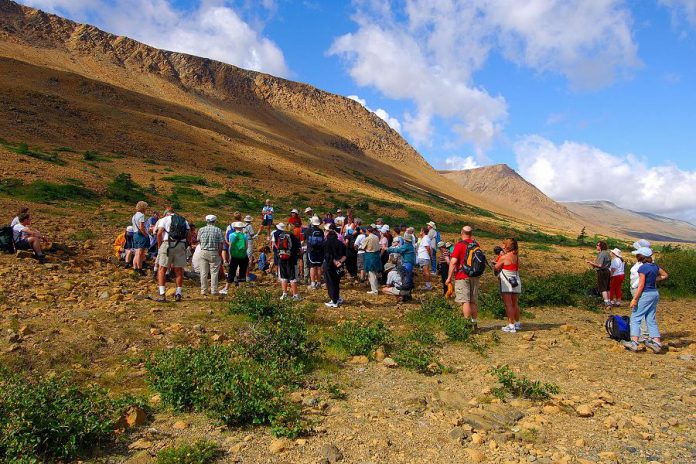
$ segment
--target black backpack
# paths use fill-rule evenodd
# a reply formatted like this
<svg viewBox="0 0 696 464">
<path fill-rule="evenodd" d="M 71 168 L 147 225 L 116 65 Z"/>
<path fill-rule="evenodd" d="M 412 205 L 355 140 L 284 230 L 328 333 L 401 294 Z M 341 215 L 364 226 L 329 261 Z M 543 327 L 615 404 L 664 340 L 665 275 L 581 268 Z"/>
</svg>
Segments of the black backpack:
<svg viewBox="0 0 696 464">
<path fill-rule="evenodd" d="M 16 252 L 13 236 L 13 229 L 9 226 L 4 227 L 0 228 L 0 251 L 10 254 L 12 254 Z"/>
<path fill-rule="evenodd" d="M 605 322 L 605 328 L 610 338 L 617 341 L 626 341 L 630 340 L 630 317 L 626 316 L 610 315 Z"/>
<path fill-rule="evenodd" d="M 188 226 L 185 218 L 177 214 L 173 214 L 171 217 L 170 230 L 169 228 L 168 237 L 170 242 L 180 242 L 186 240 L 188 236 Z"/>
<path fill-rule="evenodd" d="M 486 266 L 486 257 L 476 240 L 471 242 L 466 244 L 466 248 L 463 262 L 461 264 L 461 270 L 470 277 L 479 277 L 484 273 Z"/>
<path fill-rule="evenodd" d="M 397 267 L 397 271 L 401 279 L 401 285 L 397 286 L 397 289 L 401 291 L 409 291 L 413 289 L 414 285 L 412 273 L 407 270 L 404 266 L 401 265 Z"/>
</svg>

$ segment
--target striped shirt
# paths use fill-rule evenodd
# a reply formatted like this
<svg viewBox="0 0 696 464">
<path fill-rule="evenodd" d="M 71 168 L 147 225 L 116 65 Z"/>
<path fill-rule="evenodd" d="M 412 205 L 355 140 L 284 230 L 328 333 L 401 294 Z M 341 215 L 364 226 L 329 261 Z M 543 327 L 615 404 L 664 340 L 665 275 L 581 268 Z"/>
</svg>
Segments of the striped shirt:
<svg viewBox="0 0 696 464">
<path fill-rule="evenodd" d="M 224 239 L 222 230 L 214 225 L 206 225 L 199 230 L 198 235 L 198 239 L 200 243 L 202 250 L 211 251 L 217 251 L 219 247 L 222 243 Z"/>
</svg>

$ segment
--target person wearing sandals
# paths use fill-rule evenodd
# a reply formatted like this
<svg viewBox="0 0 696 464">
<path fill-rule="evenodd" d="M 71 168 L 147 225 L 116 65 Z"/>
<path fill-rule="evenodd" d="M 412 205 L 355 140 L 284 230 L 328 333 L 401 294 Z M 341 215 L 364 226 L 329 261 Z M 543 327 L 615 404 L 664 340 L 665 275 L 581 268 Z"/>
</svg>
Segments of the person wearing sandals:
<svg viewBox="0 0 696 464">
<path fill-rule="evenodd" d="M 632 309 L 630 320 L 630 330 L 631 340 L 623 343 L 626 349 L 635 352 L 639 350 L 639 337 L 641 321 L 645 319 L 648 328 L 649 336 L 643 343 L 655 353 L 660 353 L 662 349 L 660 333 L 656 320 L 656 311 L 659 300 L 659 294 L 655 283 L 666 280 L 669 275 L 652 260 L 653 250 L 644 246 L 635 251 L 636 256 L 642 264 L 638 270 L 639 278 L 639 283 L 630 305 Z"/>
<path fill-rule="evenodd" d="M 599 241 L 596 246 L 598 253 L 597 257 L 594 262 L 587 260 L 586 262 L 594 268 L 597 272 L 597 282 L 598 290 L 601 294 L 604 301 L 605 306 L 609 307 L 611 304 L 609 297 L 610 283 L 611 271 L 610 273 L 611 259 L 608 249 L 608 244 L 604 241 Z"/>
<path fill-rule="evenodd" d="M 621 249 L 616 248 L 611 251 L 611 260 L 610 271 L 611 275 L 610 280 L 610 286 L 609 297 L 611 305 L 615 307 L 620 307 L 623 295 L 622 292 L 622 287 L 625 276 L 625 262 L 623 259 Z"/>
<path fill-rule="evenodd" d="M 497 258 L 494 268 L 499 280 L 500 290 L 506 313 L 508 320 L 508 324 L 502 328 L 502 331 L 508 333 L 514 333 L 521 328 L 520 321 L 520 316 L 519 297 L 521 293 L 521 282 L 519 272 L 519 266 L 518 243 L 516 239 L 512 238 L 506 238 L 502 244 L 502 251 Z"/>
<path fill-rule="evenodd" d="M 133 260 L 133 270 L 141 276 L 146 275 L 146 271 L 143 269 L 143 265 L 145 258 L 146 251 L 150 246 L 150 240 L 145 225 L 146 220 L 145 213 L 149 205 L 144 201 L 139 201 L 136 205 L 136 211 L 131 220 L 134 232 L 133 245 L 135 252 Z"/>
</svg>

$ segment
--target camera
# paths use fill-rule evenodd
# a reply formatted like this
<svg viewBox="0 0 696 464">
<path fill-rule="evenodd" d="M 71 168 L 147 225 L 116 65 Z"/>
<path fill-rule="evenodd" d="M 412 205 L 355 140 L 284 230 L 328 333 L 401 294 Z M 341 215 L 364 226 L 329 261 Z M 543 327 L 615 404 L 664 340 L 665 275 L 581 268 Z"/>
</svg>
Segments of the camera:
<svg viewBox="0 0 696 464">
<path fill-rule="evenodd" d="M 494 247 L 493 251 L 495 255 L 500 255 L 503 251 L 502 247 L 498 246 Z"/>
<path fill-rule="evenodd" d="M 512 276 L 507 279 L 513 289 L 519 286 L 519 282 L 516 276 Z"/>
</svg>

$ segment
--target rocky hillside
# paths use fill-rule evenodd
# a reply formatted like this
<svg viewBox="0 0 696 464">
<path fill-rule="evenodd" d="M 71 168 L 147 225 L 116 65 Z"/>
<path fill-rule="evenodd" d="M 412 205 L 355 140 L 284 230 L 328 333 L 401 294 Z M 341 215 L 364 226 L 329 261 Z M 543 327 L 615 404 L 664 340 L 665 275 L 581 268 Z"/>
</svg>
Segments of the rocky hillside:
<svg viewBox="0 0 696 464">
<path fill-rule="evenodd" d="M 687 222 L 648 213 L 637 212 L 621 208 L 609 201 L 583 201 L 561 203 L 575 213 L 607 229 L 614 229 L 620 233 L 635 237 L 645 238 L 650 240 L 680 242 L 696 242 L 696 226 Z"/>
</svg>

